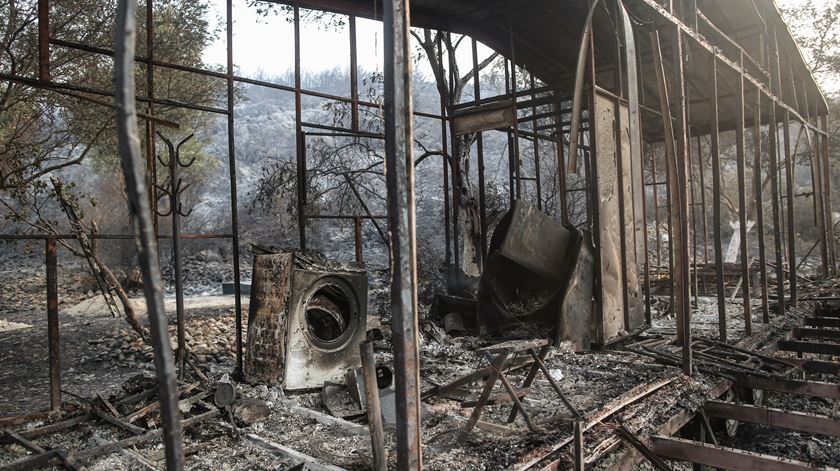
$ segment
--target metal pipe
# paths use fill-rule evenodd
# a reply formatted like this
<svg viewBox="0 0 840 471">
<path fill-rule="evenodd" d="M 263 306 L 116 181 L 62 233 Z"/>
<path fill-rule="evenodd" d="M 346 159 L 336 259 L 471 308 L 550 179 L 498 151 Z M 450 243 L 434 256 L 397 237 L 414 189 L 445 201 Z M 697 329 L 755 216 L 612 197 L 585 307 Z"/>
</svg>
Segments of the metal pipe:
<svg viewBox="0 0 840 471">
<path fill-rule="evenodd" d="M 569 146 L 569 155 L 568 172 L 573 174 L 577 172 L 577 160 L 578 134 L 580 127 L 580 122 L 583 103 L 583 97 L 584 77 L 586 69 L 587 55 L 588 47 L 591 40 L 592 20 L 595 10 L 600 0 L 593 0 L 590 6 L 584 25 L 579 47 L 576 70 L 572 103 L 571 128 Z"/>
<path fill-rule="evenodd" d="M 535 138 L 533 141 L 533 151 L 535 171 L 534 179 L 535 178 L 537 198 L 537 209 L 542 211 L 542 193 L 541 180 L 540 163 L 539 142 L 539 138 Z M 533 91 L 535 87 L 535 81 L 533 73 L 530 73 L 530 87 Z M 532 130 L 535 135 L 538 135 L 537 131 L 538 119 L 532 122 Z M 536 116 L 536 108 L 535 105 L 532 109 L 532 115 Z M 536 95 L 532 95 L 533 98 L 536 98 Z"/>
<path fill-rule="evenodd" d="M 414 180 L 412 151 L 413 133 L 412 127 L 411 60 L 409 0 L 385 0 L 383 4 L 385 66 L 384 73 L 386 176 L 388 195 L 389 228 L 391 233 L 391 301 L 394 354 L 394 369 L 396 376 L 397 468 L 403 470 L 418 470 L 422 468 L 421 422 L 420 417 L 419 343 L 418 334 Z"/>
<path fill-rule="evenodd" d="M 357 45 L 356 20 L 356 15 L 349 15 L 349 22 L 350 50 L 350 68 L 351 102 L 351 128 L 355 131 L 359 131 L 359 106 L 358 83 Z"/>
<path fill-rule="evenodd" d="M 184 455 L 181 438 L 182 431 L 179 411 L 177 405 L 177 388 L 172 351 L 170 344 L 163 300 L 163 283 L 157 259 L 157 245 L 154 234 L 151 209 L 147 196 L 144 166 L 140 155 L 138 131 L 136 121 L 135 87 L 133 69 L 134 57 L 136 2 L 121 0 L 117 4 L 115 46 L 115 95 L 118 108 L 117 117 L 117 127 L 119 147 L 131 211 L 135 219 L 140 264 L 142 268 L 145 294 L 148 309 L 156 372 L 158 380 L 167 470 L 183 470 Z"/>
<path fill-rule="evenodd" d="M 736 83 L 737 93 L 736 99 L 738 104 L 736 114 L 736 148 L 738 192 L 739 221 L 741 272 L 741 280 L 743 300 L 743 308 L 746 336 L 752 336 L 752 320 L 750 298 L 750 257 L 748 251 L 747 228 L 746 177 L 745 135 L 744 124 L 745 107 L 744 92 L 744 77 L 741 73 Z"/>
<path fill-rule="evenodd" d="M 476 136 L 476 146 L 479 186 L 479 208 L 481 251 L 482 270 L 487 256 L 487 218 L 485 168 L 484 155 L 483 136 L 483 132 L 478 132 Z M 474 92 L 474 97 L 476 101 L 481 100 L 480 75 L 478 67 L 477 41 L 473 38 L 472 41 L 472 59 L 474 74 L 473 84 Z"/>
<path fill-rule="evenodd" d="M 719 338 L 721 342 L 727 342 L 727 326 L 726 299 L 724 287 L 721 217 L 721 181 L 720 158 L 719 128 L 718 87 L 717 58 L 713 56 L 710 80 L 711 87 L 710 100 L 710 124 L 712 172 L 713 222 L 717 302 L 719 330 Z"/>
<path fill-rule="evenodd" d="M 233 13 L 232 0 L 226 0 L 226 20 L 227 78 L 227 124 L 230 194 L 231 210 L 232 256 L 234 277 L 235 313 L 236 343 L 236 369 L 235 374 L 239 377 L 243 372 L 242 307 L 241 303 L 239 237 L 238 204 L 237 193 L 235 139 L 234 114 L 234 85 L 233 74 L 234 70 L 233 55 Z"/>
<path fill-rule="evenodd" d="M 828 245 L 828 257 L 830 266 L 829 273 L 833 276 L 837 274 L 836 261 L 833 212 L 832 210 L 831 197 L 832 199 L 829 159 L 829 140 L 826 136 L 828 131 L 827 114 L 823 114 L 820 120 L 823 134 L 821 160 L 822 158 L 823 176 L 823 182 L 824 206 L 826 213 L 825 217 L 826 222 Z"/>
<path fill-rule="evenodd" d="M 761 92 L 757 90 L 755 103 L 753 128 L 754 150 L 753 175 L 756 206 L 756 213 L 757 235 L 759 250 L 759 266 L 761 290 L 762 302 L 762 319 L 765 324 L 769 323 L 769 306 L 768 293 L 765 232 L 764 227 L 763 192 L 762 184 L 761 157 L 762 152 L 761 145 Z"/>
<path fill-rule="evenodd" d="M 361 222 L 361 217 L 354 217 L 354 232 L 355 254 L 355 259 L 356 263 L 360 264 L 364 264 L 363 257 L 362 226 Z"/>
<path fill-rule="evenodd" d="M 49 82 L 51 73 L 50 68 L 50 51 L 49 46 L 50 38 L 50 23 L 49 18 L 50 4 L 49 0 L 38 0 L 37 5 L 38 42 L 39 81 Z"/>
<path fill-rule="evenodd" d="M 145 125 L 146 139 L 146 149 L 147 169 L 149 177 L 149 197 L 153 215 L 158 212 L 157 201 L 153 186 L 157 184 L 157 169 L 155 156 L 156 146 L 155 138 L 156 130 L 154 117 L 155 113 L 154 103 L 149 101 L 146 107 L 147 115 L 152 119 L 146 119 Z M 154 19 L 154 0 L 146 0 L 146 53 L 147 58 L 146 67 L 146 81 L 147 93 L 150 99 L 154 99 Z M 157 217 L 154 217 L 154 233 L 159 239 L 159 222 Z"/>
<path fill-rule="evenodd" d="M 304 217 L 306 202 L 306 169 L 305 146 L 305 136 L 302 129 L 301 76 L 300 24 L 300 13 L 299 2 L 295 1 L 293 8 L 294 43 L 294 75 L 295 97 L 295 121 L 296 143 L 296 179 L 299 246 L 301 250 L 307 250 L 306 235 L 306 222 Z"/>
<path fill-rule="evenodd" d="M 783 112 L 784 125 L 783 129 L 785 168 L 785 174 L 787 198 L 787 210 L 788 260 L 788 267 L 790 274 L 790 302 L 793 307 L 797 307 L 797 284 L 796 263 L 794 206 L 794 184 L 793 169 L 794 163 L 791 151 L 790 120 L 788 111 Z"/>
<path fill-rule="evenodd" d="M 679 109 L 679 113 L 677 117 L 677 147 L 680 157 L 675 159 L 676 192 L 678 196 L 675 200 L 679 205 L 674 224 L 677 228 L 676 237 L 677 247 L 674 266 L 680 282 L 676 285 L 677 309 L 677 317 L 682 326 L 683 334 L 682 357 L 683 373 L 691 377 L 692 372 L 691 322 L 690 287 L 689 223 L 688 219 L 689 209 L 688 180 L 689 176 L 688 159 L 688 132 L 689 120 L 685 82 L 685 54 L 683 34 L 680 29 L 676 27 L 676 35 L 675 44 L 676 60 L 674 66 L 674 77 Z"/>
<path fill-rule="evenodd" d="M 444 261 L 448 283 L 451 270 L 452 258 L 451 212 L 450 199 L 450 163 L 447 158 L 444 158 L 442 163 L 443 167 L 442 173 L 443 179 L 442 185 L 443 189 L 443 198 L 444 238 L 445 244 Z M 446 120 L 441 120 L 440 126 L 441 140 L 441 148 L 445 153 L 448 148 L 448 137 Z M 437 46 L 438 62 L 442 67 L 443 61 L 443 55 L 442 36 L 439 31 L 436 37 Z M 440 97 L 440 112 L 441 116 L 446 116 L 447 112 L 447 99 L 445 93 L 439 93 Z M 455 237 L 457 241 L 457 233 Z"/>
<path fill-rule="evenodd" d="M 521 176 L 521 160 L 519 142 L 519 127 L 518 120 L 515 118 L 513 126 L 513 157 L 515 165 L 514 169 L 515 181 L 516 199 L 522 199 Z M 509 9 L 507 13 L 508 26 L 507 30 L 508 34 L 510 53 L 511 78 L 510 82 L 511 86 L 510 91 L 515 97 L 517 92 L 517 70 L 514 38 L 513 21 L 511 13 Z"/>
</svg>

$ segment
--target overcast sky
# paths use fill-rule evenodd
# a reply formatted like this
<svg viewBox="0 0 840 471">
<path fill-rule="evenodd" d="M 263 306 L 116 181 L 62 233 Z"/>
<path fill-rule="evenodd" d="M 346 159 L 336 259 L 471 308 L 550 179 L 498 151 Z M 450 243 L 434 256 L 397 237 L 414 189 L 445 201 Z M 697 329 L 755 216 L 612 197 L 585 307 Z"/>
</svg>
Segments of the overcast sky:
<svg viewBox="0 0 840 471">
<path fill-rule="evenodd" d="M 246 0 L 234 0 L 234 61 L 241 75 L 252 77 L 259 76 L 280 76 L 293 68 L 293 28 L 283 15 L 260 16 L 253 8 L 248 8 Z M 346 25 L 337 31 L 312 25 L 301 27 L 301 65 L 304 72 L 315 72 L 332 68 L 349 69 L 349 33 Z M 376 21 L 357 19 L 358 65 L 364 70 L 380 70 L 382 62 L 382 24 Z M 204 60 L 210 64 L 226 64 L 224 25 L 225 0 L 210 0 L 212 7 L 211 18 L 221 29 L 220 38 L 205 51 Z M 779 7 L 787 7 L 809 2 L 824 3 L 838 0 L 776 0 Z M 471 61 L 469 47 L 460 47 L 459 61 Z M 482 46 L 479 52 L 480 60 L 492 52 Z M 418 71 L 422 73 L 430 73 L 421 62 Z"/>
</svg>

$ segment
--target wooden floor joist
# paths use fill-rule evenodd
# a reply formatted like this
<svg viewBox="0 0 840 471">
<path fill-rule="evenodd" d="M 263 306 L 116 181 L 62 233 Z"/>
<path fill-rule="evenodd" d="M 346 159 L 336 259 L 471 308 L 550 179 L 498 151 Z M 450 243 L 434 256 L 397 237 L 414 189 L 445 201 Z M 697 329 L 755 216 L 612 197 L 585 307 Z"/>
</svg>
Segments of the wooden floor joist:
<svg viewBox="0 0 840 471">
<path fill-rule="evenodd" d="M 807 373 L 822 374 L 840 376 L 840 363 L 809 359 L 791 358 L 786 358 L 785 360 L 796 365 L 800 369 Z"/>
<path fill-rule="evenodd" d="M 819 327 L 829 327 L 840 328 L 840 319 L 836 318 L 822 317 L 808 317 L 804 319 L 804 323 L 806 326 Z"/>
<path fill-rule="evenodd" d="M 804 462 L 732 448 L 714 445 L 690 440 L 658 436 L 653 436 L 652 441 L 652 447 L 653 451 L 664 458 L 683 461 L 735 471 L 753 471 L 757 470 L 770 471 L 813 471 L 817 470 L 832 471 L 840 471 L 840 469 L 831 467 L 819 468 Z"/>
<path fill-rule="evenodd" d="M 840 420 L 830 417 L 808 413 L 792 411 L 719 401 L 707 401 L 704 407 L 705 412 L 712 416 L 757 424 L 767 425 L 802 432 L 840 437 Z"/>
<path fill-rule="evenodd" d="M 794 338 L 801 339 L 817 339 L 840 340 L 840 330 L 832 330 L 816 328 L 793 328 L 793 334 Z"/>
<path fill-rule="evenodd" d="M 840 356 L 840 344 L 824 343 L 805 341 L 781 340 L 777 342 L 779 351 L 786 351 L 800 353 L 807 353 Z"/>
<path fill-rule="evenodd" d="M 743 387 L 776 392 L 796 394 L 813 397 L 818 397 L 826 399 L 840 399 L 840 385 L 822 382 L 805 381 L 790 379 L 769 378 L 751 375 L 739 375 L 736 379 L 736 385 Z"/>
</svg>

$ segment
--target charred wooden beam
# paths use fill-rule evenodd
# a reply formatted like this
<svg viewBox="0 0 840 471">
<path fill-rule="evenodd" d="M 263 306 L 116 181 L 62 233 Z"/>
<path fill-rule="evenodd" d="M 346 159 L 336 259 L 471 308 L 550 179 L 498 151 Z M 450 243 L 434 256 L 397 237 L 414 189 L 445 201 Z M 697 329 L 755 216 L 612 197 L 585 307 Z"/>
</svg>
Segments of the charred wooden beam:
<svg viewBox="0 0 840 471">
<path fill-rule="evenodd" d="M 738 386 L 769 391 L 802 395 L 827 399 L 840 399 L 840 385 L 830 383 L 806 381 L 790 379 L 769 378 L 752 375 L 740 375 L 735 379 Z"/>
<path fill-rule="evenodd" d="M 789 358 L 785 360 L 794 364 L 803 371 L 810 373 L 840 376 L 840 363 L 807 359 Z"/>
<path fill-rule="evenodd" d="M 800 353 L 810 353 L 836 356 L 840 356 L 840 344 L 835 344 L 787 340 L 780 340 L 778 343 L 779 350 Z"/>
<path fill-rule="evenodd" d="M 753 471 L 757 469 L 768 471 L 787 471 L 804 470 L 812 471 L 818 469 L 807 463 L 769 455 L 750 452 L 738 449 L 720 446 L 689 440 L 659 436 L 655 436 L 652 440 L 654 452 L 669 459 L 685 461 L 737 471 Z M 826 470 L 835 470 L 839 468 L 820 468 Z"/>
<path fill-rule="evenodd" d="M 831 330 L 816 328 L 794 328 L 792 333 L 795 338 L 802 339 L 808 338 L 817 339 L 840 340 L 840 330 Z"/>
<path fill-rule="evenodd" d="M 707 401 L 703 411 L 712 416 L 781 428 L 803 432 L 837 437 L 840 436 L 840 420 L 831 417 L 795 411 L 786 411 L 781 409 L 761 407 L 743 404 L 737 404 L 720 401 Z"/>
<path fill-rule="evenodd" d="M 820 327 L 829 327 L 840 328 L 840 319 L 835 318 L 823 317 L 808 317 L 804 319 L 805 326 Z"/>
</svg>

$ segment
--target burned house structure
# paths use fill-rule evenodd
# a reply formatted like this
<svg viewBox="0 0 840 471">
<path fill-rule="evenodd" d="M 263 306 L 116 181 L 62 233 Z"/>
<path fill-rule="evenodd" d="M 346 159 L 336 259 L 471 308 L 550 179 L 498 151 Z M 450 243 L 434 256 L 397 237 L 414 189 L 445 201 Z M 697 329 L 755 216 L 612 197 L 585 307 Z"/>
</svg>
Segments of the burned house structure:
<svg viewBox="0 0 840 471">
<path fill-rule="evenodd" d="M 471 411 L 459 441 L 476 427 L 494 428 L 480 417 L 490 406 L 510 409 L 509 426 L 520 416 L 534 437 L 551 428 L 555 434 L 524 449 L 503 466 L 515 469 L 603 468 L 632 470 L 645 460 L 657 469 L 670 469 L 665 459 L 738 470 L 836 468 L 719 445 L 709 417 L 840 438 L 838 418 L 761 406 L 760 391 L 821 399 L 836 405 L 840 397 L 840 335 L 836 300 L 810 295 L 798 270 L 806 257 L 819 258 L 818 277 L 836 276 L 826 102 L 773 0 L 565 0 L 561 1 L 313 0 L 280 3 L 292 9 L 295 35 L 291 45 L 296 62 L 292 87 L 237 75 L 232 54 L 234 2 L 226 0 L 226 69 L 218 72 L 155 59 L 153 0 L 146 1 L 146 55 L 132 59 L 145 70 L 145 94 L 136 97 L 149 171 L 155 175 L 155 130 L 172 124 L 155 117 L 155 107 L 186 107 L 226 117 L 231 206 L 229 234 L 175 234 L 173 238 L 222 238 L 232 243 L 236 359 L 233 379 L 282 386 L 287 391 L 321 389 L 325 383 L 346 384 L 368 418 L 374 468 L 388 467 L 380 404 L 376 389 L 386 390 L 395 430 L 389 466 L 399 469 L 421 469 L 425 451 L 446 449 L 423 436 L 422 404 L 430 398 L 477 384 L 479 388 L 458 401 Z M 443 157 L 446 263 L 463 285 L 459 212 L 463 184 L 459 136 L 476 134 L 480 277 L 471 285 L 472 299 L 459 293 L 438 293 L 430 322 L 479 336 L 473 352 L 483 361 L 476 372 L 434 385 L 422 377 L 414 183 L 418 177 L 412 126 L 415 117 L 439 121 L 442 140 L 432 153 Z M 242 293 L 240 259 L 245 253 L 238 222 L 234 87 L 240 82 L 294 94 L 299 251 L 262 251 L 254 256 L 251 295 Z M 546 357 L 559 347 L 593 357 L 614 349 L 633 353 L 639 369 L 655 361 L 688 378 L 704 377 L 700 399 L 643 432 L 627 428 L 612 416 L 677 381 L 656 378 L 589 410 L 573 404 L 563 380 L 547 366 Z M 306 137 L 316 132 L 385 140 L 388 216 L 308 214 Z M 478 64 L 476 41 L 503 55 L 507 93 L 485 97 L 480 79 L 473 79 L 473 99 L 440 105 L 440 114 L 412 109 L 410 26 L 463 35 L 473 42 L 473 64 Z M 362 263 L 360 225 L 374 224 L 389 246 L 390 282 L 388 368 L 375 369 L 370 342 L 359 351 L 371 327 L 367 273 L 363 263 L 341 264 L 312 257 L 306 234 L 309 219 L 354 221 L 357 261 Z M 334 96 L 301 87 L 301 9 L 341 14 L 349 24 L 351 79 L 350 96 Z M 382 20 L 384 35 L 384 135 L 372 135 L 359 127 L 360 109 L 380 106 L 359 97 L 356 18 Z M 109 49 L 50 35 L 50 0 L 38 0 L 40 75 L 31 77 L 2 73 L 0 79 L 110 104 L 115 93 L 51 78 L 49 49 L 58 47 L 115 57 L 119 45 Z M 153 69 L 168 68 L 223 80 L 227 86 L 225 107 L 178 103 L 155 97 Z M 501 132 L 508 141 L 507 212 L 493 228 L 488 221 L 481 136 Z M 738 223 L 736 262 L 725 260 L 722 221 L 721 133 L 735 134 Z M 4 235 L 4 239 L 46 240 L 50 348 L 50 397 L 53 410 L 61 405 L 55 277 L 55 239 L 76 239 L 82 235 Z M 68 467 L 135 443 L 122 442 L 69 454 L 30 443 L 43 429 L 14 432 L 9 428 L 3 441 L 23 444 L 34 456 L 9 464 L 11 470 L 52 463 Z M 352 118 L 349 128 L 303 121 L 301 98 L 315 97 L 349 105 Z M 526 399 L 538 382 L 561 401 L 564 427 L 532 418 Z M 812 251 L 800 254 L 794 202 L 810 201 L 817 236 Z M 218 416 L 231 404 L 224 385 L 214 408 L 184 420 L 184 428 Z M 807 164 L 795 164 L 792 143 L 797 132 L 809 142 Z M 123 423 L 117 410 L 110 421 L 150 442 L 162 434 Z M 550 190 L 542 187 L 541 162 L 556 161 L 557 180 Z M 697 326 L 698 298 L 711 299 L 714 313 Z M 560 202 L 556 219 L 541 211 L 546 190 Z M 797 194 L 797 170 L 811 173 L 809 195 Z M 527 370 L 521 385 L 512 385 L 512 371 Z M 259 443 L 272 453 L 287 453 L 275 444 Z M 296 461 L 319 467 L 324 463 L 297 456 Z M 178 327 L 179 352 L 184 352 L 183 331 Z M 509 333 L 522 324 L 530 334 Z M 89 235 L 130 239 L 132 235 Z M 730 297 L 740 301 L 735 315 Z M 573 223 L 573 210 L 584 215 Z"/>
</svg>

